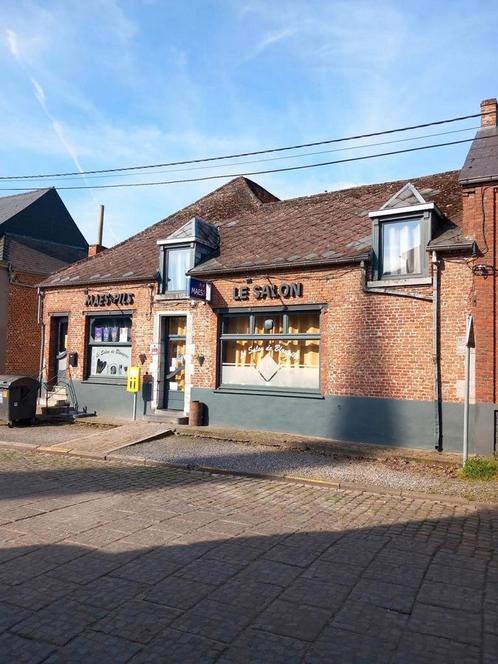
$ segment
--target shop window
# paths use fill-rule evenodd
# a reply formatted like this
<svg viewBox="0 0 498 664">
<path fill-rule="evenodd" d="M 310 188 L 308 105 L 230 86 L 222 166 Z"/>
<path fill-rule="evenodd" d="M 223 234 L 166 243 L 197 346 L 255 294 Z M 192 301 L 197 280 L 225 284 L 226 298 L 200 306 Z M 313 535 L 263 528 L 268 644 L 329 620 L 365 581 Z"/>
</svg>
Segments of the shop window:
<svg viewBox="0 0 498 664">
<path fill-rule="evenodd" d="M 319 391 L 319 358 L 320 340 L 319 311 L 313 312 L 301 312 L 225 315 L 222 321 L 221 350 L 221 386 L 236 386 Z"/>
<path fill-rule="evenodd" d="M 88 377 L 102 377 L 108 379 L 125 379 L 131 362 L 132 320 L 130 316 L 104 316 L 90 318 L 88 322 Z"/>
</svg>

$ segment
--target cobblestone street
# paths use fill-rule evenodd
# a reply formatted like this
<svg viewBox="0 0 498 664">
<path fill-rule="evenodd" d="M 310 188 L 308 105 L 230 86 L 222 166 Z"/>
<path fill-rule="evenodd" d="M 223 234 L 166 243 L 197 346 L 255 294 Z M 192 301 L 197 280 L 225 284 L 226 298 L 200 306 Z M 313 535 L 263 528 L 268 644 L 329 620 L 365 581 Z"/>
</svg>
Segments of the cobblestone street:
<svg viewBox="0 0 498 664">
<path fill-rule="evenodd" d="M 1 450 L 0 455 L 0 661 L 8 663 L 37 662 L 236 662 L 379 663 L 456 662 L 491 664 L 498 661 L 498 514 L 495 508 L 440 504 L 434 501 L 256 479 L 219 476 L 170 469 Z"/>
</svg>

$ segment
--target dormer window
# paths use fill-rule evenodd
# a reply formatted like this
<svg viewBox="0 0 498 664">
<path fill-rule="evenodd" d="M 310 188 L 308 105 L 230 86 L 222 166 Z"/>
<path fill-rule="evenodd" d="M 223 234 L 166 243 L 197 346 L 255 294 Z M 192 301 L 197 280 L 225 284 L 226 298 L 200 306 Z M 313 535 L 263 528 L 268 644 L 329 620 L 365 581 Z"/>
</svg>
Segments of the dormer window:
<svg viewBox="0 0 498 664">
<path fill-rule="evenodd" d="M 380 273 L 383 278 L 395 278 L 418 275 L 422 274 L 423 252 L 421 241 L 421 219 L 403 219 L 399 220 L 385 221 L 381 223 L 381 230 Z"/>
<path fill-rule="evenodd" d="M 373 226 L 373 281 L 368 285 L 385 285 L 387 281 L 400 286 L 405 282 L 426 281 L 429 276 L 429 266 L 427 248 L 433 236 L 433 227 L 440 215 L 434 202 L 427 202 L 416 188 L 411 184 L 407 184 L 383 205 L 379 211 L 369 213 Z"/>
<path fill-rule="evenodd" d="M 194 266 L 193 261 L 193 249 L 190 247 L 170 247 L 164 249 L 164 260 L 165 264 L 163 273 L 165 277 L 164 282 L 164 290 L 170 292 L 185 292 L 186 284 L 186 273 Z"/>
<path fill-rule="evenodd" d="M 160 260 L 159 264 L 160 280 L 160 294 L 177 298 L 186 297 L 187 277 L 188 271 L 200 263 L 216 255 L 219 247 L 219 233 L 217 227 L 197 217 L 195 217 L 175 231 L 165 239 L 157 242 L 160 247 Z"/>
</svg>

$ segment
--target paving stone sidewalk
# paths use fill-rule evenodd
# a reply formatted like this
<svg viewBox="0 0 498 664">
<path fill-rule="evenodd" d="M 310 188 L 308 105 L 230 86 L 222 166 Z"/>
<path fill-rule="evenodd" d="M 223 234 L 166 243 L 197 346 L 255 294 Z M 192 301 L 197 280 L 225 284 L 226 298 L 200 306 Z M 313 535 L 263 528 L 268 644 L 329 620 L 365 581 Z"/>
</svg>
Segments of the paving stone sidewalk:
<svg viewBox="0 0 498 664">
<path fill-rule="evenodd" d="M 362 663 L 462 662 L 490 664 L 498 661 L 498 512 L 491 507 L 477 509 L 469 505 L 445 505 L 422 500 L 262 480 L 220 476 L 185 471 L 2 450 L 0 456 L 0 662 L 13 662 L 251 662 Z"/>
</svg>

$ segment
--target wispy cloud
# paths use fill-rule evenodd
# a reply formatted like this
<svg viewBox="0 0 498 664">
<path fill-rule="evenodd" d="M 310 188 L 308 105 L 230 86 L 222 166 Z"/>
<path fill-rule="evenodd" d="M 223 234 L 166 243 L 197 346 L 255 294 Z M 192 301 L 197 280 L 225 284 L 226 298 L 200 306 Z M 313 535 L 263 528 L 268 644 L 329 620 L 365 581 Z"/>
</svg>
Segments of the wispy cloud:
<svg viewBox="0 0 498 664">
<path fill-rule="evenodd" d="M 20 51 L 19 47 L 16 33 L 10 29 L 6 29 L 6 40 L 7 46 L 10 52 L 16 59 L 20 59 Z"/>
</svg>

